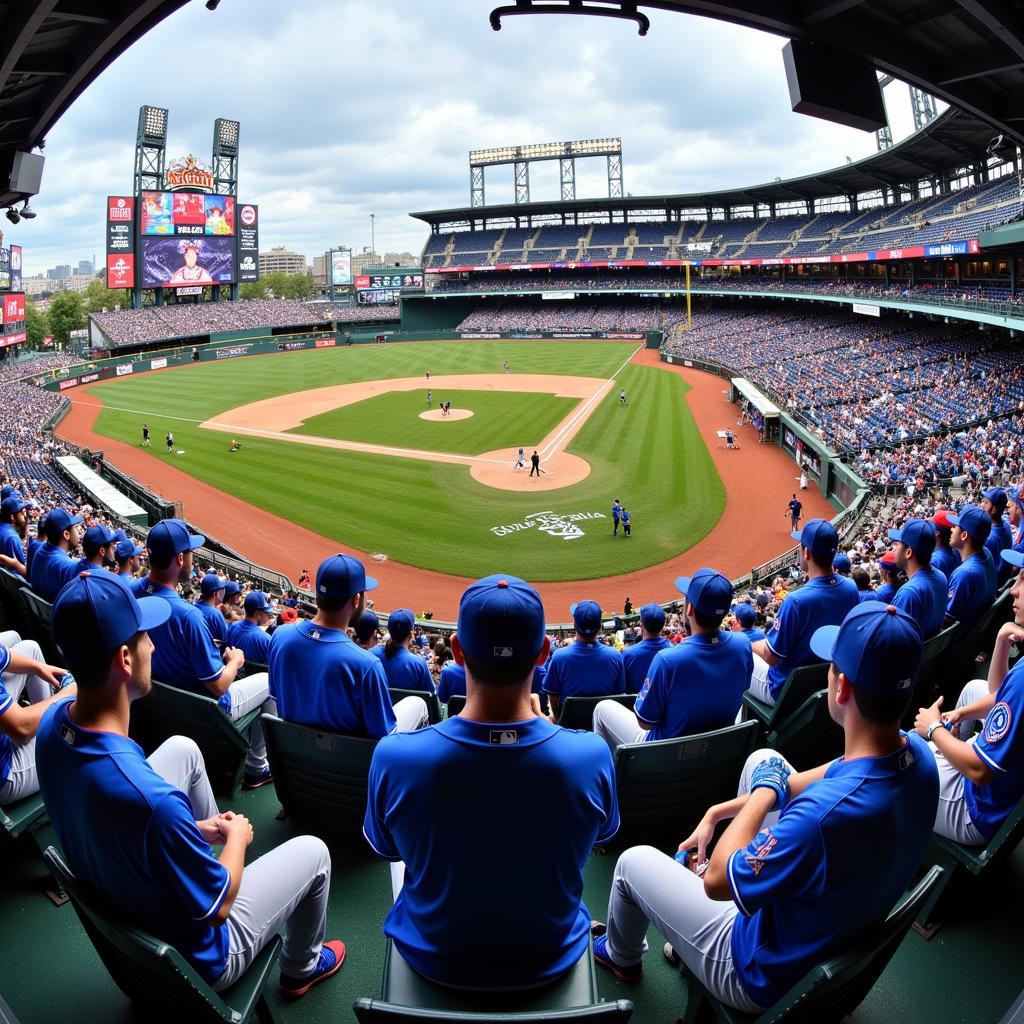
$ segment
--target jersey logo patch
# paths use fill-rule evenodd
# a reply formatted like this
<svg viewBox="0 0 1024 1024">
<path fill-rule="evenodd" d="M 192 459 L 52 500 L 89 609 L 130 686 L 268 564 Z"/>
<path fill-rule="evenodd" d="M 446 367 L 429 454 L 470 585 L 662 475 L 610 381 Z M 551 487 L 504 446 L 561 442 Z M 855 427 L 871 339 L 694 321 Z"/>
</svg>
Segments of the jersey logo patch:
<svg viewBox="0 0 1024 1024">
<path fill-rule="evenodd" d="M 507 646 L 496 646 L 492 648 L 492 655 L 497 658 L 512 658 L 514 653 L 512 648 Z"/>
<path fill-rule="evenodd" d="M 62 725 L 60 732 L 61 737 L 65 743 L 72 747 L 75 743 L 76 733 L 69 725 Z"/>
<path fill-rule="evenodd" d="M 321 633 L 315 629 L 311 629 L 308 635 L 311 637 L 309 638 L 318 639 L 321 637 Z"/>
<path fill-rule="evenodd" d="M 987 743 L 993 744 L 999 742 L 1008 732 L 1011 726 L 1012 716 L 1010 707 L 1004 700 L 994 706 L 987 717 L 984 729 L 984 737 Z"/>
<path fill-rule="evenodd" d="M 489 742 L 493 745 L 514 745 L 518 743 L 518 730 L 510 729 L 508 730 L 491 730 L 489 734 Z"/>
<path fill-rule="evenodd" d="M 748 852 L 745 856 L 745 860 L 755 876 L 758 876 L 764 865 L 766 860 L 776 845 L 778 839 L 769 831 L 763 830 L 754 841 L 761 840 L 752 852 Z"/>
</svg>

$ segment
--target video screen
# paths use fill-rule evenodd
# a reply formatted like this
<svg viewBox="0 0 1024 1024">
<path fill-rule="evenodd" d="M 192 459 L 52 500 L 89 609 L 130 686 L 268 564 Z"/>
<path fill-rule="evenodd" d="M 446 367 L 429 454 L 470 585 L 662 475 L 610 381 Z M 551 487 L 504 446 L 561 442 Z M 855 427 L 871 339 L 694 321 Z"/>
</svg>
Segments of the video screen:
<svg viewBox="0 0 1024 1024">
<path fill-rule="evenodd" d="M 166 287 L 173 288 L 200 285 L 234 283 L 234 242 L 233 238 L 189 237 L 157 238 L 150 237 L 142 239 L 141 263 L 142 267 L 141 285 L 145 288 Z"/>
<path fill-rule="evenodd" d="M 140 199 L 141 217 L 141 235 L 146 236 L 233 236 L 235 232 L 235 197 L 184 192 L 143 192 Z"/>
</svg>

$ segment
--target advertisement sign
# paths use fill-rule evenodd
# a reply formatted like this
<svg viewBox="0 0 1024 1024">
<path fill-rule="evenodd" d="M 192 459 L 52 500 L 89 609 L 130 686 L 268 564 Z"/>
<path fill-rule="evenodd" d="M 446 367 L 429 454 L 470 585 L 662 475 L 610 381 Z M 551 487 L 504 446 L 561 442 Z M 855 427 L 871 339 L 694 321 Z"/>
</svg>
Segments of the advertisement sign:
<svg viewBox="0 0 1024 1024">
<path fill-rule="evenodd" d="M 120 377 L 132 374 L 134 369 L 134 364 L 129 363 L 125 364 L 118 364 L 116 367 L 116 376 Z"/>
<path fill-rule="evenodd" d="M 356 292 L 357 305 L 391 305 L 396 304 L 400 301 L 402 294 L 401 289 L 370 289 Z"/>
<path fill-rule="evenodd" d="M 352 284 L 351 253 L 346 251 L 335 251 L 330 252 L 331 262 L 331 284 L 337 286 Z"/>
<path fill-rule="evenodd" d="M 26 319 L 26 310 L 25 295 L 21 293 L 12 293 L 3 296 L 2 315 L 2 324 L 6 325 L 23 323 Z"/>
<path fill-rule="evenodd" d="M 239 207 L 238 216 L 238 271 L 237 282 L 256 282 L 259 278 L 259 269 L 258 206 L 251 204 L 244 204 Z"/>
<path fill-rule="evenodd" d="M 23 287 L 22 264 L 22 247 L 17 245 L 11 245 L 9 262 L 10 266 L 10 286 L 13 291 L 21 291 Z"/>
<path fill-rule="evenodd" d="M 357 290 L 380 289 L 423 290 L 423 273 L 418 269 L 407 269 L 397 268 L 389 273 L 374 273 L 359 275 L 355 278 L 354 285 Z"/>
<path fill-rule="evenodd" d="M 167 367 L 168 361 L 166 357 L 152 359 L 150 366 L 152 370 L 159 370 Z"/>
<path fill-rule="evenodd" d="M 542 291 L 541 295 L 541 299 L 545 301 L 552 300 L 574 300 L 577 294 L 573 291 L 555 290 L 553 291 Z"/>
<path fill-rule="evenodd" d="M 4 348 L 25 342 L 27 339 L 27 331 L 21 331 L 0 337 L 0 347 Z"/>
<path fill-rule="evenodd" d="M 232 238 L 194 237 L 145 237 L 141 240 L 142 286 L 147 288 L 221 284 L 234 282 L 235 246 Z"/>
<path fill-rule="evenodd" d="M 112 289 L 117 288 L 133 288 L 135 284 L 134 249 L 134 197 L 114 196 L 107 199 L 106 234 L 106 247 L 107 287 Z"/>
<path fill-rule="evenodd" d="M 235 232 L 235 198 L 231 196 L 202 194 L 191 192 L 142 192 L 140 198 L 141 224 L 140 233 L 145 236 L 197 235 L 215 236 L 233 236 Z"/>
<path fill-rule="evenodd" d="M 332 338 L 323 338 L 315 340 L 315 348 L 321 348 L 336 347 L 336 339 Z"/>
<path fill-rule="evenodd" d="M 11 288 L 9 258 L 10 260 L 10 253 L 8 249 L 0 247 L 0 291 L 5 291 Z"/>
<path fill-rule="evenodd" d="M 182 158 L 178 158 L 170 163 L 166 172 L 166 182 L 168 187 L 172 189 L 186 188 L 212 192 L 214 185 L 214 176 L 206 165 L 191 154 Z"/>
<path fill-rule="evenodd" d="M 852 305 L 852 310 L 854 313 L 876 317 L 880 317 L 880 307 L 877 305 L 853 302 Z"/>
</svg>

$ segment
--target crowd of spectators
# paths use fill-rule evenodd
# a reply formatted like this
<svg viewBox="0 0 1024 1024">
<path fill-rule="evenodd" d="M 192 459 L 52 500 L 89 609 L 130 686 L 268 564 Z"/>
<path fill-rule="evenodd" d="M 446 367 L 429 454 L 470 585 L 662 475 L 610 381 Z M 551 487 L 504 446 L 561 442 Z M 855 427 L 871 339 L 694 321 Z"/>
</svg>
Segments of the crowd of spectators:
<svg viewBox="0 0 1024 1024">
<path fill-rule="evenodd" d="M 686 319 L 685 309 L 673 304 L 626 302 L 589 305 L 568 301 L 525 301 L 478 306 L 455 329 L 464 332 L 559 332 L 563 331 L 636 332 L 659 329 L 666 330 Z"/>
</svg>

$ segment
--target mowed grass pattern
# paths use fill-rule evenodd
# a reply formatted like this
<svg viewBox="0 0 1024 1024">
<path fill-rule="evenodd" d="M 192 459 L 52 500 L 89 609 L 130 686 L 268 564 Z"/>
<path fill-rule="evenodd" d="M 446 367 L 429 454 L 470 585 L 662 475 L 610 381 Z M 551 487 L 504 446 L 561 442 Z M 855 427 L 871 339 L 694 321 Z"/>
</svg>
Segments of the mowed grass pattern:
<svg viewBox="0 0 1024 1024">
<path fill-rule="evenodd" d="M 170 427 L 184 456 L 171 456 L 174 466 L 284 518 L 355 548 L 438 571 L 474 576 L 501 570 L 538 581 L 597 578 L 647 567 L 684 551 L 709 532 L 724 510 L 725 491 L 685 402 L 686 385 L 682 378 L 655 368 L 623 365 L 635 348 L 633 344 L 556 342 L 439 342 L 312 351 L 203 364 L 88 387 L 107 404 L 95 428 L 103 435 L 138 444 L 143 420 L 151 426 L 155 459 L 164 459 L 162 437 Z M 351 381 L 432 374 L 498 372 L 507 358 L 513 371 L 615 378 L 618 384 L 595 410 L 568 450 L 590 462 L 591 476 L 575 486 L 537 494 L 499 490 L 475 483 L 466 467 L 293 444 L 277 440 L 245 437 L 242 451 L 229 455 L 229 435 L 198 428 L 199 423 L 246 402 Z M 494 530 L 542 511 L 604 515 L 579 522 L 585 535 L 569 542 L 532 528 L 497 535 Z M 635 519 L 633 538 L 611 537 L 610 507 L 615 496 L 624 501 Z M 619 406 L 618 387 L 627 389 L 630 406 Z"/>
<path fill-rule="evenodd" d="M 470 409 L 474 415 L 466 419 L 445 418 L 426 420 L 420 415 L 427 410 L 425 391 L 397 392 L 376 396 L 311 418 L 289 432 L 293 433 L 372 444 L 467 455 L 475 455 L 505 447 L 536 445 L 576 407 L 580 400 L 540 393 L 514 393 L 495 391 L 436 390 L 432 407 L 435 413 L 440 413 L 440 401 L 450 399 L 453 411 Z"/>
</svg>

